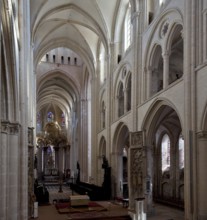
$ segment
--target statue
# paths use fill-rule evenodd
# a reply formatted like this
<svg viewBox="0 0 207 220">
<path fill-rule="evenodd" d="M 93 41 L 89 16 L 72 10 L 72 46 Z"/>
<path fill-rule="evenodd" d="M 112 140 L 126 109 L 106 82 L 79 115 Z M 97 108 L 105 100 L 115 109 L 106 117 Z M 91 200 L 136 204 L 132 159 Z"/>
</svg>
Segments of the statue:
<svg viewBox="0 0 207 220">
<path fill-rule="evenodd" d="M 103 161 L 102 168 L 104 169 L 108 167 L 109 167 L 108 162 L 104 154 L 103 157 L 102 155 Z"/>
<path fill-rule="evenodd" d="M 102 156 L 103 160 L 102 169 L 104 169 L 104 180 L 102 185 L 106 198 L 106 199 L 110 199 L 111 195 L 111 167 L 109 167 L 108 161 L 105 156 L 105 155 Z"/>
<path fill-rule="evenodd" d="M 77 169 L 78 171 L 76 183 L 79 183 L 80 181 L 80 166 L 78 160 L 77 162 Z"/>
<path fill-rule="evenodd" d="M 37 155 L 35 153 L 34 164 L 34 169 L 37 169 L 37 162 L 38 164 L 37 159 Z"/>
</svg>

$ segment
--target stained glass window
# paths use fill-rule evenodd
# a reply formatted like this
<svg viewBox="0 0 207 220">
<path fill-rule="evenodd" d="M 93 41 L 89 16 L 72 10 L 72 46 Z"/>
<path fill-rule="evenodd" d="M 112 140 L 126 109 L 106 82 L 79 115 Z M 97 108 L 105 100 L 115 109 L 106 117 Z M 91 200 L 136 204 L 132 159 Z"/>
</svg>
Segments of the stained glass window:
<svg viewBox="0 0 207 220">
<path fill-rule="evenodd" d="M 170 166 L 170 140 L 168 135 L 166 134 L 165 134 L 162 139 L 161 148 L 161 154 L 162 166 L 162 170 L 163 172 L 169 168 Z"/>
<path fill-rule="evenodd" d="M 54 114 L 52 112 L 48 112 L 47 117 L 47 121 L 49 122 L 53 122 L 54 118 Z"/>
<path fill-rule="evenodd" d="M 64 126 L 65 126 L 65 116 L 63 112 L 61 115 L 61 125 Z"/>
<path fill-rule="evenodd" d="M 184 141 L 181 135 L 179 138 L 179 167 L 180 169 L 184 168 Z"/>
</svg>

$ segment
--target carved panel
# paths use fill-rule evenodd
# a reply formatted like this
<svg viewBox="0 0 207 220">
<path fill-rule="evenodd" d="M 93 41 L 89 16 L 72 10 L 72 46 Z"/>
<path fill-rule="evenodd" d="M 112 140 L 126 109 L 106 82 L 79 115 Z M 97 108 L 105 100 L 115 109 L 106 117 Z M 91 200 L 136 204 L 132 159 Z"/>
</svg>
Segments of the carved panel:
<svg viewBox="0 0 207 220">
<path fill-rule="evenodd" d="M 130 179 L 131 191 L 131 195 L 133 198 L 134 199 L 138 197 L 142 197 L 143 195 L 143 139 L 142 132 L 132 132 L 134 133 L 130 133 Z"/>
<path fill-rule="evenodd" d="M 142 148 L 139 148 L 135 149 L 131 149 L 131 183 L 134 194 L 138 197 L 142 196 L 143 190 L 143 169 L 142 165 L 143 161 L 143 152 Z"/>
<path fill-rule="evenodd" d="M 143 139 L 142 132 L 131 132 L 130 135 L 130 146 L 133 147 L 133 146 L 136 147 L 142 147 L 143 145 Z"/>
<path fill-rule="evenodd" d="M 20 125 L 17 123 L 12 123 L 8 121 L 2 121 L 1 124 L 1 133 L 4 133 L 13 135 L 17 135 L 19 133 L 19 129 Z"/>
<path fill-rule="evenodd" d="M 28 143 L 29 147 L 31 144 L 33 147 L 33 128 L 30 128 L 29 126 L 28 131 Z"/>
<path fill-rule="evenodd" d="M 207 131 L 201 131 L 197 132 L 197 137 L 200 139 L 207 139 Z"/>
</svg>

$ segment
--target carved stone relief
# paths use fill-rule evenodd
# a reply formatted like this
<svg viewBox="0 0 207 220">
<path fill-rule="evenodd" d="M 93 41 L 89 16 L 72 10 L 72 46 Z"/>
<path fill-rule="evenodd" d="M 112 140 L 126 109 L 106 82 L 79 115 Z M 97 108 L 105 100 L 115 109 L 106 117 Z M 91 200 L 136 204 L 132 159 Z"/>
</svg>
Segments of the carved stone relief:
<svg viewBox="0 0 207 220">
<path fill-rule="evenodd" d="M 12 123 L 8 121 L 2 121 L 1 124 L 1 133 L 4 133 L 13 135 L 17 135 L 19 133 L 19 129 L 20 125 L 17 123 Z"/>
<path fill-rule="evenodd" d="M 32 213 L 32 209 L 34 200 L 33 185 L 34 187 L 34 151 L 33 146 L 33 128 L 28 128 L 28 207 L 29 217 Z"/>
<path fill-rule="evenodd" d="M 132 188 L 134 192 L 134 193 L 137 197 L 141 197 L 143 193 L 143 174 L 142 165 L 143 161 L 142 159 L 143 155 L 143 151 L 140 147 L 139 149 L 132 149 L 131 152 L 131 178 Z"/>
<path fill-rule="evenodd" d="M 134 133 L 130 133 L 130 167 L 131 173 L 130 172 L 131 191 L 131 195 L 135 198 L 131 198 L 133 199 L 144 196 L 143 195 L 143 139 L 142 132 L 132 132 Z"/>
<path fill-rule="evenodd" d="M 136 147 L 143 147 L 143 139 L 142 132 L 131 132 L 130 135 L 130 146 L 133 147 L 133 146 Z"/>
</svg>

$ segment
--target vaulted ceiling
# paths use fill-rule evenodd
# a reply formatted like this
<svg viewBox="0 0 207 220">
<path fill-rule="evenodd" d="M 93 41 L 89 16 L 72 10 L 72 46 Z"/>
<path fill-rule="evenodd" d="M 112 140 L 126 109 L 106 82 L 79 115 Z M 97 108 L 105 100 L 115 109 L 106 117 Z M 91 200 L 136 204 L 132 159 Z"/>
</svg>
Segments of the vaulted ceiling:
<svg viewBox="0 0 207 220">
<path fill-rule="evenodd" d="M 129 1 L 130 0 L 30 0 L 30 11 L 31 35 L 33 47 L 34 66 L 37 67 L 43 56 L 53 49 L 61 47 L 68 48 L 80 56 L 84 64 L 87 68 L 89 72 L 95 73 L 96 63 L 99 53 L 100 46 L 103 45 L 105 49 L 105 54 L 110 54 L 110 43 L 118 43 L 120 40 L 120 34 L 124 18 Z M 73 108 L 74 100 L 78 93 L 77 89 L 80 85 L 75 84 L 69 79 L 65 81 L 58 72 L 55 74 L 53 69 L 53 73 L 57 78 L 52 78 L 49 73 L 43 80 L 39 80 L 40 76 L 37 75 L 37 109 L 46 108 L 52 103 L 55 106 L 61 109 L 69 109 Z"/>
<path fill-rule="evenodd" d="M 31 0 L 31 17 L 32 39 L 34 47 L 34 58 L 37 63 L 45 53 L 50 50 L 57 47 L 68 47 L 81 56 L 84 61 L 93 63 L 96 59 L 98 44 L 103 43 L 107 54 L 108 52 L 108 45 L 112 42 L 116 41 L 116 28 L 120 29 L 120 23 L 122 23 L 126 9 L 129 0 L 52 0 Z"/>
</svg>

